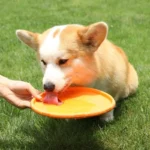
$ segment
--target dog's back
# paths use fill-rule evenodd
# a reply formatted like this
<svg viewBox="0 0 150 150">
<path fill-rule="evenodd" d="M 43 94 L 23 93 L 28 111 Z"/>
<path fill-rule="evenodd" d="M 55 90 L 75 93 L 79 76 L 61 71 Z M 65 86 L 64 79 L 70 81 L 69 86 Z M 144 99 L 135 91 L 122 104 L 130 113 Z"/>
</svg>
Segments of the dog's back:
<svg viewBox="0 0 150 150">
<path fill-rule="evenodd" d="M 95 53 L 95 57 L 99 75 L 98 79 L 95 84 L 96 88 L 98 88 L 110 94 L 117 100 L 121 98 L 124 98 L 132 94 L 134 94 L 138 86 L 138 77 L 136 72 L 134 68 L 129 62 L 127 57 L 123 50 L 107 40 L 106 38 L 104 42 L 103 42 Z"/>
</svg>

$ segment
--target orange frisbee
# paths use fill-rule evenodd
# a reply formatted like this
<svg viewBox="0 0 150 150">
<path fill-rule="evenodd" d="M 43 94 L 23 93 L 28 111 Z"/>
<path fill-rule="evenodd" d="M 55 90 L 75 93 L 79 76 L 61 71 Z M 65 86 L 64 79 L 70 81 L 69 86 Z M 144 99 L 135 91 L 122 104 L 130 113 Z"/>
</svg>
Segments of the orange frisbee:
<svg viewBox="0 0 150 150">
<path fill-rule="evenodd" d="M 115 102 L 113 98 L 108 94 L 104 92 L 92 88 L 80 87 L 69 87 L 67 90 L 58 95 L 58 97 L 62 102 L 62 104 L 60 105 L 56 105 L 44 103 L 34 98 L 31 101 L 31 106 L 32 110 L 39 114 L 53 118 L 85 118 L 89 117 L 96 116 L 103 114 L 111 110 L 115 107 Z M 46 94 L 44 91 L 41 95 L 44 98 Z"/>
</svg>

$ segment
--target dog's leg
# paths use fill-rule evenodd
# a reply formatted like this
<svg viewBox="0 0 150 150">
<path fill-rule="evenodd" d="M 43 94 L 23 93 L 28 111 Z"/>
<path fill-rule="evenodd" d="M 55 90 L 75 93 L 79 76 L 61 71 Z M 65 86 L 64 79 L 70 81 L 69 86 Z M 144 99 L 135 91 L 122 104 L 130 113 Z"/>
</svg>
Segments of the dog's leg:
<svg viewBox="0 0 150 150">
<path fill-rule="evenodd" d="M 121 96 L 119 96 L 123 99 L 126 98 L 131 95 L 135 93 L 137 89 L 138 85 L 138 76 L 134 68 L 130 63 L 129 65 L 129 71 L 127 83 L 126 87 L 122 92 Z"/>
<path fill-rule="evenodd" d="M 100 120 L 108 122 L 113 121 L 114 117 L 114 109 L 112 110 L 111 111 L 104 114 L 100 116 Z"/>
<path fill-rule="evenodd" d="M 137 89 L 138 85 L 138 76 L 133 66 L 130 64 L 129 68 L 128 83 L 127 91 L 125 97 L 126 95 L 126 97 L 131 95 L 135 93 Z"/>
<path fill-rule="evenodd" d="M 114 120 L 114 109 L 100 116 L 100 120 L 104 121 L 109 122 Z M 118 101 L 120 94 L 120 92 L 118 92 L 115 96 L 114 98 L 116 102 Z"/>
</svg>

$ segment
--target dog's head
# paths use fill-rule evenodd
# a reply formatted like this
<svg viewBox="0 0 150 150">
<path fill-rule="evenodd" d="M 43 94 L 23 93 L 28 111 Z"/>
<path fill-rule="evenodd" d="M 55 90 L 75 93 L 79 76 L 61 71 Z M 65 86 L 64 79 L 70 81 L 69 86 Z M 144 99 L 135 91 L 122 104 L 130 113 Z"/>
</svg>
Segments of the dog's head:
<svg viewBox="0 0 150 150">
<path fill-rule="evenodd" d="M 94 53 L 105 39 L 107 35 L 108 28 L 106 23 L 102 22 L 97 22 L 99 23 L 92 24 L 88 26 L 76 25 L 67 25 L 57 26 L 53 27 L 41 34 L 37 33 L 30 32 L 25 30 L 17 30 L 16 33 L 19 39 L 26 44 L 32 48 L 36 50 L 38 58 L 40 61 L 44 74 L 43 81 L 43 85 L 45 90 L 50 91 L 59 92 L 63 90 L 67 87 L 73 84 L 78 85 L 85 85 L 89 84 L 94 81 L 97 77 L 97 67 Z"/>
</svg>

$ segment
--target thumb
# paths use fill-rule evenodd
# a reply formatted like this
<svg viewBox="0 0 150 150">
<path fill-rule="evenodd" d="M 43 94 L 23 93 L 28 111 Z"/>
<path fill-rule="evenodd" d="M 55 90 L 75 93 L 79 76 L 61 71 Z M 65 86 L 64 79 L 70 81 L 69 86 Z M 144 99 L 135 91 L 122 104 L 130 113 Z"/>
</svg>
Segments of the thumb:
<svg viewBox="0 0 150 150">
<path fill-rule="evenodd" d="M 28 88 L 27 89 L 29 93 L 31 93 L 32 96 L 39 100 L 43 99 L 42 98 L 39 94 L 42 93 L 36 89 L 29 83 L 28 84 Z"/>
</svg>

